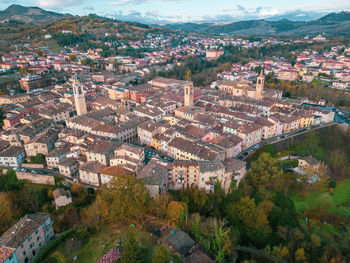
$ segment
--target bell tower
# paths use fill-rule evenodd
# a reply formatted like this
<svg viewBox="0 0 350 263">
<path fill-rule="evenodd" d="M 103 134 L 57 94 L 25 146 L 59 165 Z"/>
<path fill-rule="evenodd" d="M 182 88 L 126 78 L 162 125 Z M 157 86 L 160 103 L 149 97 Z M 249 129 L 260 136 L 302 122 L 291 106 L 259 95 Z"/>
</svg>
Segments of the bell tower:
<svg viewBox="0 0 350 263">
<path fill-rule="evenodd" d="M 74 98 L 77 115 L 79 116 L 87 113 L 87 109 L 85 97 L 82 86 L 77 75 L 75 74 L 73 78 L 73 88 Z"/>
<path fill-rule="evenodd" d="M 121 106 L 125 109 L 129 111 L 130 111 L 130 104 L 128 99 L 124 98 L 122 98 L 121 101 Z"/>
<path fill-rule="evenodd" d="M 263 73 L 263 71 L 262 69 L 258 78 L 257 77 L 256 90 L 256 98 L 257 100 L 261 100 L 263 97 L 263 93 L 264 87 L 265 77 Z"/>
<path fill-rule="evenodd" d="M 194 87 L 192 82 L 187 83 L 189 84 L 185 84 L 184 89 L 184 105 L 187 106 L 193 106 L 194 100 Z"/>
</svg>

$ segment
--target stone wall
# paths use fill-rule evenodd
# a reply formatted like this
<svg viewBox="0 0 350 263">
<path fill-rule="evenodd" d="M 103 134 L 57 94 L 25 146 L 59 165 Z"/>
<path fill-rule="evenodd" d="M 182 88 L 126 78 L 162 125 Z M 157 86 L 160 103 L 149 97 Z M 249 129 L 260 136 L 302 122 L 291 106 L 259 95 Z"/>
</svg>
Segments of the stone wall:
<svg viewBox="0 0 350 263">
<path fill-rule="evenodd" d="M 55 185 L 55 181 L 54 176 L 46 175 L 35 174 L 31 173 L 23 172 L 19 172 L 17 171 L 16 173 L 18 181 L 19 180 L 27 180 L 31 182 L 32 183 L 36 184 Z"/>
</svg>

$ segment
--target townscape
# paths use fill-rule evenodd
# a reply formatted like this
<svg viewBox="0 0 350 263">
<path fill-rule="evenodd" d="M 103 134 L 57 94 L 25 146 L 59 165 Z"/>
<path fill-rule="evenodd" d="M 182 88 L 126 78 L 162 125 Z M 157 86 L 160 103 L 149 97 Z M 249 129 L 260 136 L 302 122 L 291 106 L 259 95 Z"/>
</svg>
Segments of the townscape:
<svg viewBox="0 0 350 263">
<path fill-rule="evenodd" d="M 70 17 L 36 28 L 40 32 L 34 37 L 11 43 L 7 50 L 1 52 L 0 98 L 2 126 L 0 137 L 0 263 L 47 262 L 320 262 L 349 262 L 350 210 L 349 179 L 350 39 L 318 34 L 295 37 L 263 36 L 258 38 L 225 34 L 211 35 L 162 28 L 128 39 L 122 29 L 88 34 L 96 34 L 93 41 L 74 28 L 56 26 Z M 103 240 L 103 245 L 91 242 L 98 237 Z M 90 15 L 91 21 L 105 18 Z M 337 189 L 346 195 L 340 198 Z"/>
</svg>

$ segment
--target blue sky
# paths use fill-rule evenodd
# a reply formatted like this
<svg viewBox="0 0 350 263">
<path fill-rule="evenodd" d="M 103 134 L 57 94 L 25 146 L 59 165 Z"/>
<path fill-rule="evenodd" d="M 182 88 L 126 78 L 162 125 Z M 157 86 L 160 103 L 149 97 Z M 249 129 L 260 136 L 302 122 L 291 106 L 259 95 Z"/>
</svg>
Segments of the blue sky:
<svg viewBox="0 0 350 263">
<path fill-rule="evenodd" d="M 254 0 L 151 0 L 0 0 L 0 9 L 4 9 L 10 4 L 21 4 L 27 6 L 38 6 L 48 10 L 73 14 L 76 15 L 83 15 L 91 13 L 95 13 L 99 15 L 114 17 L 118 19 L 146 22 L 195 22 L 206 21 L 223 22 L 274 17 L 278 16 L 284 18 L 283 15 L 292 13 L 295 18 L 299 20 L 310 19 L 321 15 L 330 12 L 346 10 L 350 10 L 350 0 Z"/>
</svg>

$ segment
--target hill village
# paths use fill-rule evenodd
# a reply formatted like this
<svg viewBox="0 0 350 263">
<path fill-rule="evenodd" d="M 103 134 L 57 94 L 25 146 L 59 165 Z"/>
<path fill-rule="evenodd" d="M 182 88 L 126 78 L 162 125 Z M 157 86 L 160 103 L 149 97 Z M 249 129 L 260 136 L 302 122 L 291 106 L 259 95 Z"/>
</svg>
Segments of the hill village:
<svg viewBox="0 0 350 263">
<path fill-rule="evenodd" d="M 4 169 L 14 169 L 18 179 L 24 179 L 36 184 L 55 185 L 55 177 L 63 177 L 68 184 L 78 182 L 87 187 L 98 188 L 120 175 L 131 175 L 143 180 L 151 196 L 163 195 L 168 191 L 196 187 L 209 193 L 214 191 L 215 184 L 219 181 L 226 192 L 232 184 L 239 184 L 246 174 L 246 156 L 270 140 L 279 140 L 314 127 L 334 123 L 335 112 L 317 107 L 326 104 L 324 100 L 312 101 L 307 98 L 292 99 L 283 97 L 282 91 L 265 88 L 265 76 L 270 73 L 280 80 L 310 82 L 320 74 L 329 79 L 331 88 L 347 90 L 350 77 L 350 47 L 337 46 L 328 51 L 305 50 L 297 58 L 297 63 L 292 65 L 283 58 L 263 61 L 251 61 L 243 65 L 233 63 L 229 69 L 218 73 L 217 78 L 210 87 L 195 87 L 190 79 L 182 80 L 160 77 L 153 73 L 169 70 L 187 56 L 199 56 L 206 60 L 214 60 L 225 54 L 221 46 L 236 45 L 246 49 L 272 44 L 290 44 L 284 41 L 268 40 L 255 42 L 239 39 L 224 39 L 189 37 L 183 40 L 185 44 L 174 48 L 170 47 L 172 37 L 158 36 L 149 36 L 145 40 L 132 43 L 133 48 L 157 46 L 160 50 L 145 54 L 145 58 L 126 56 L 107 58 L 100 57 L 99 50 L 90 49 L 85 53 L 71 48 L 69 52 L 54 54 L 44 50 L 39 56 L 28 43 L 25 51 L 15 51 L 2 56 L 0 66 L 4 72 L 18 69 L 29 74 L 18 80 L 23 93 L 17 93 L 11 90 L 9 94 L 0 96 L 0 103 L 5 116 L 0 137 L 0 166 Z M 10 260 L 16 253 L 19 262 L 28 262 L 36 255 L 31 245 L 19 247 L 29 237 L 16 234 L 18 228 L 27 228 L 26 233 L 40 235 L 44 245 L 53 235 L 50 218 L 45 213 L 25 216 L 0 238 L 0 251 Z M 72 201 L 70 192 L 59 189 L 54 195 L 57 206 L 64 206 Z M 80 63 L 87 58 L 99 64 L 101 70 L 92 72 L 90 66 Z M 31 164 L 30 157 L 45 157 L 44 164 Z M 305 39 L 301 41 L 328 41 L 319 35 L 315 40 Z M 57 78 L 57 72 L 64 72 L 64 77 Z M 39 251 L 41 242 L 32 246 Z M 168 63 L 169 56 L 177 62 Z M 121 73 L 116 74 L 116 65 Z M 260 71 L 254 71 L 258 66 Z"/>
</svg>

